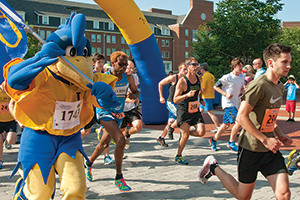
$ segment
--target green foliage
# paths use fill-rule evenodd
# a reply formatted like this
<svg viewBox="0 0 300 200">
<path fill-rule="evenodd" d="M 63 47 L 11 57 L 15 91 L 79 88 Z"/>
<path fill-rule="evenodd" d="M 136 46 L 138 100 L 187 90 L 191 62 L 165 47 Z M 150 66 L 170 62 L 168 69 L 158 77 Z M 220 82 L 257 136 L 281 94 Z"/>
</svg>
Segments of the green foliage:
<svg viewBox="0 0 300 200">
<path fill-rule="evenodd" d="M 222 0 L 216 5 L 218 6 L 214 13 L 214 22 L 206 22 L 206 27 L 200 26 L 198 30 L 197 41 L 193 45 L 194 48 L 193 55 L 198 58 L 200 62 L 205 61 L 209 64 L 211 72 L 215 71 L 215 77 L 219 77 L 230 70 L 228 67 L 233 57 L 241 57 L 245 62 L 245 64 L 250 64 L 254 59 L 259 57 L 262 58 L 262 52 L 269 44 L 274 43 L 276 37 L 280 32 L 281 25 L 280 20 L 276 18 L 276 14 L 282 9 L 283 4 L 278 0 L 269 0 L 265 1 L 253 0 Z"/>
<path fill-rule="evenodd" d="M 34 36 L 29 33 L 25 33 L 27 34 L 28 44 L 28 51 L 24 57 L 24 59 L 26 59 L 34 56 L 41 48 L 41 44 Z M 33 28 L 32 25 L 31 28 Z"/>
<path fill-rule="evenodd" d="M 276 42 L 286 45 L 291 47 L 292 49 L 291 56 L 292 54 L 292 63 L 291 65 L 292 67 L 289 73 L 289 75 L 294 75 L 298 83 L 300 82 L 300 72 L 299 74 L 300 68 L 300 28 L 296 27 L 292 28 L 285 28 L 281 30 L 279 35 L 277 37 Z M 282 81 L 284 82 L 287 80 L 284 77 Z"/>
</svg>

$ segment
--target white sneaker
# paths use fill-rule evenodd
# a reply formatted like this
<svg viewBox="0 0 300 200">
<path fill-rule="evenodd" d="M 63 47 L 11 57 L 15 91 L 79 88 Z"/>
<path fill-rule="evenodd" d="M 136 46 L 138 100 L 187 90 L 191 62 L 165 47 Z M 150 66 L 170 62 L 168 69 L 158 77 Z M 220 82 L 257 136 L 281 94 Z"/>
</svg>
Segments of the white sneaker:
<svg viewBox="0 0 300 200">
<path fill-rule="evenodd" d="M 217 162 L 214 156 L 210 155 L 211 156 L 208 156 L 205 160 L 202 168 L 199 173 L 199 179 L 202 184 L 203 184 L 207 183 L 208 179 L 214 174 L 210 171 L 210 167 L 212 164 L 216 164 Z"/>
<path fill-rule="evenodd" d="M 216 129 L 209 131 L 212 133 L 217 133 L 217 132 L 220 127 L 217 127 Z"/>
<path fill-rule="evenodd" d="M 130 141 L 128 140 L 131 138 L 127 138 L 125 135 L 126 144 L 125 145 L 125 149 L 129 149 L 130 145 Z"/>
</svg>

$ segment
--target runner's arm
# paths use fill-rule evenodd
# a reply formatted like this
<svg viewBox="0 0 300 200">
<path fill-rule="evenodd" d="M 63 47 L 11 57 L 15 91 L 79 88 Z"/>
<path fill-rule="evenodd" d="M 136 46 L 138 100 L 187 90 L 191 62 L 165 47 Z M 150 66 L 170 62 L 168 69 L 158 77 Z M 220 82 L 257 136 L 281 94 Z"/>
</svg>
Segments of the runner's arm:
<svg viewBox="0 0 300 200">
<path fill-rule="evenodd" d="M 171 75 L 173 76 L 169 76 L 161 80 L 158 85 L 159 96 L 160 98 L 160 103 L 165 103 L 165 100 L 163 96 L 163 86 L 168 84 L 172 82 L 173 82 L 175 76 L 176 78 L 176 75 L 175 75 Z"/>
<path fill-rule="evenodd" d="M 134 100 L 139 99 L 139 92 L 135 83 L 134 77 L 131 75 L 127 75 L 128 80 L 129 84 L 129 88 L 130 88 L 131 92 L 128 96 L 130 97 L 128 98 Z"/>
</svg>

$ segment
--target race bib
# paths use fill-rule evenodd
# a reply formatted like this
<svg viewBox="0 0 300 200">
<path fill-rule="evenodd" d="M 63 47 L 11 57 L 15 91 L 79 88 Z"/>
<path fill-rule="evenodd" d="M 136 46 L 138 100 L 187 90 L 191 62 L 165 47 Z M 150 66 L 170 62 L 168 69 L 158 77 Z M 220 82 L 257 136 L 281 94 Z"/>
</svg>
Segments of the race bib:
<svg viewBox="0 0 300 200">
<path fill-rule="evenodd" d="M 67 102 L 57 101 L 56 103 L 54 116 L 53 123 L 53 129 L 59 129 L 64 130 L 73 128 L 79 124 L 79 118 L 81 110 L 82 104 L 82 100 L 74 102 Z"/>
<path fill-rule="evenodd" d="M 124 118 L 125 116 L 126 115 L 122 112 L 120 113 L 111 113 L 115 118 L 120 119 Z"/>
<path fill-rule="evenodd" d="M 192 102 L 187 102 L 189 103 L 188 106 L 188 112 L 190 113 L 194 113 L 198 112 L 199 104 L 199 102 L 198 101 L 194 101 Z"/>
<path fill-rule="evenodd" d="M 0 103 L 0 109 L 1 107 L 0 112 L 2 114 L 4 114 L 9 112 L 9 106 L 8 108 L 9 103 Z"/>
<path fill-rule="evenodd" d="M 263 132 L 272 132 L 274 130 L 277 116 L 278 114 L 279 109 L 266 109 L 265 113 L 261 126 L 260 131 Z"/>
</svg>

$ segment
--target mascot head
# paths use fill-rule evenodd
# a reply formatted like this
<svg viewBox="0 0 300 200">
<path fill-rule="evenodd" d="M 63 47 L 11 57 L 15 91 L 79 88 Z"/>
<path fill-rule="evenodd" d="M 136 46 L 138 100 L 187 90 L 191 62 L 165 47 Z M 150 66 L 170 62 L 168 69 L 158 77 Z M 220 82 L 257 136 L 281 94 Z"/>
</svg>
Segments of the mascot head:
<svg viewBox="0 0 300 200">
<path fill-rule="evenodd" d="M 90 42 L 84 35 L 86 24 L 86 20 L 84 14 L 78 14 L 72 13 L 70 18 L 66 22 L 66 24 L 60 26 L 59 29 L 54 32 L 47 38 L 47 42 L 54 42 L 65 51 L 64 57 L 80 70 L 83 73 L 93 81 L 93 65 L 91 59 L 91 46 Z M 58 75 L 63 75 L 64 79 L 66 76 L 66 79 L 79 87 L 86 88 L 87 81 L 83 78 L 76 72 L 63 62 L 61 60 L 53 65 L 48 66 L 49 69 Z"/>
</svg>

